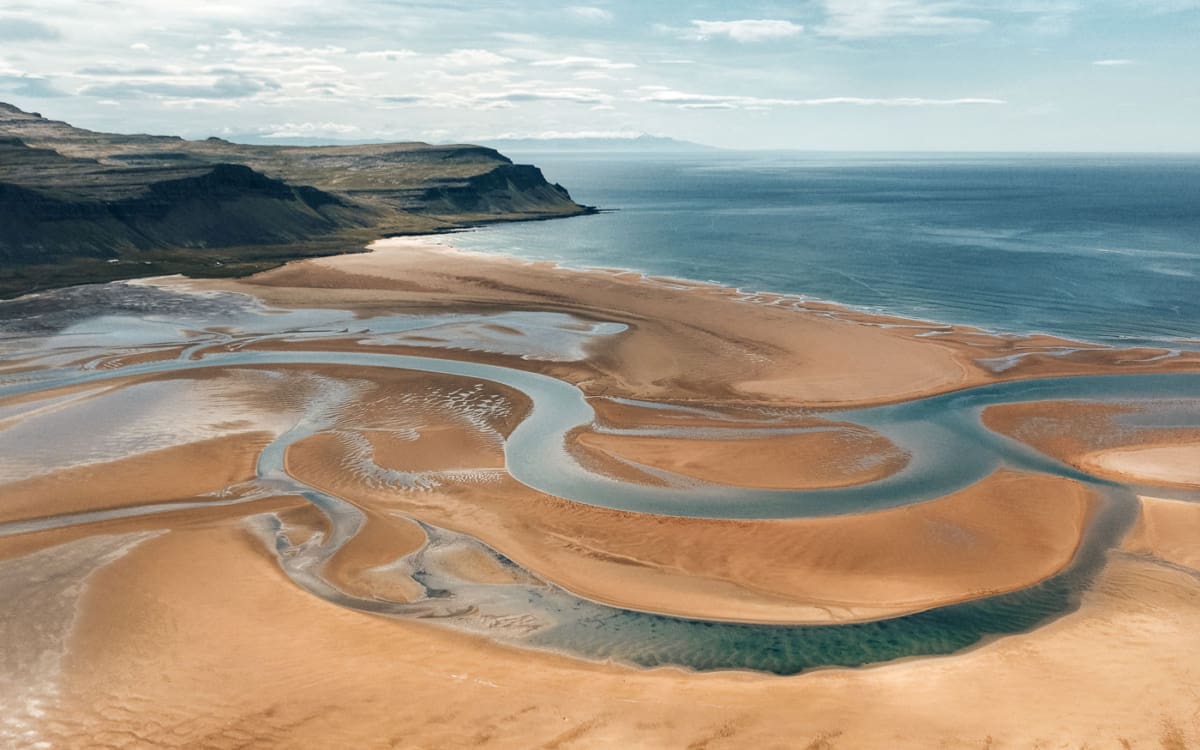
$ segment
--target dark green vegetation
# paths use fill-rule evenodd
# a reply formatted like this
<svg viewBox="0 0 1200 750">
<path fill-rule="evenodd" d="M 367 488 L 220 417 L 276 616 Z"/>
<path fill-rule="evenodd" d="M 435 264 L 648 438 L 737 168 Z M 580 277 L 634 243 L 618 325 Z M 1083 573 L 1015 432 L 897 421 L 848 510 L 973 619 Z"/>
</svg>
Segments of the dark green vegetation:
<svg viewBox="0 0 1200 750">
<path fill-rule="evenodd" d="M 168 136 L 105 134 L 84 130 L 0 103 L 0 298 L 54 286 L 158 274 L 239 275 L 265 269 L 294 258 L 351 251 L 380 236 L 444 231 L 488 222 L 554 218 L 591 210 L 574 202 L 561 186 L 548 183 L 536 167 L 514 164 L 494 149 L 463 145 L 439 146 L 417 143 L 309 147 L 244 145 L 213 138 L 196 142 Z"/>
</svg>

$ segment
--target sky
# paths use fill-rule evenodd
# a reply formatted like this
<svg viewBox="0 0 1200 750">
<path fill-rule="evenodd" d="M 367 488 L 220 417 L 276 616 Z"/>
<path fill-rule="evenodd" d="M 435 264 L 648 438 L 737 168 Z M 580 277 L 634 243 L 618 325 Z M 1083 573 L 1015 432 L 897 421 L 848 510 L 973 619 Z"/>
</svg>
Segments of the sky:
<svg viewBox="0 0 1200 750">
<path fill-rule="evenodd" d="M 794 0 L 790 2 L 682 2 L 635 0 L 423 2 L 324 0 L 129 0 L 0 0 L 0 100 L 93 130 L 208 136 L 467 142 L 501 138 L 662 135 L 730 148 L 910 151 L 1200 151 L 1200 0 Z"/>
</svg>

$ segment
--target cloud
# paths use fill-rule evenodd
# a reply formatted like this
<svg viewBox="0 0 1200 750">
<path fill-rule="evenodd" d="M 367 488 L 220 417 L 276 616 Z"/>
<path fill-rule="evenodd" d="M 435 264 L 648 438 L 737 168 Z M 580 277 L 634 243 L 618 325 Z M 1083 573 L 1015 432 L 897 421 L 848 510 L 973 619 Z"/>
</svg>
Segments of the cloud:
<svg viewBox="0 0 1200 750">
<path fill-rule="evenodd" d="M 75 71 L 76 75 L 93 77 L 152 77 L 178 75 L 182 72 L 177 68 L 172 68 L 152 66 L 126 67 L 112 64 L 98 64 L 84 67 Z"/>
<path fill-rule="evenodd" d="M 840 105 L 902 107 L 982 105 L 998 105 L 1008 103 L 1001 99 L 975 97 L 943 99 L 916 97 L 852 97 L 846 96 L 802 99 L 784 98 L 769 98 L 739 95 L 709 95 L 683 92 L 660 86 L 643 86 L 634 93 L 637 101 L 670 105 L 683 109 L 767 109 L 777 107 L 799 107 Z"/>
<path fill-rule="evenodd" d="M 636 68 L 635 64 L 614 62 L 605 58 L 581 56 L 569 56 L 565 57 L 540 60 L 530 63 L 532 66 L 545 67 L 574 68 L 588 68 L 608 70 L 627 69 Z"/>
<path fill-rule="evenodd" d="M 751 43 L 782 39 L 795 36 L 801 33 L 804 27 L 785 20 L 759 19 L 742 19 L 744 20 L 723 21 L 692 20 L 689 35 L 701 40 L 724 36 L 740 43 Z"/>
<path fill-rule="evenodd" d="M 145 43 L 141 42 L 137 42 L 129 45 L 129 49 L 137 51 L 148 51 L 151 49 L 149 45 Z"/>
<path fill-rule="evenodd" d="M 361 129 L 355 125 L 342 123 L 324 122 L 303 122 L 299 123 L 286 123 L 268 126 L 259 130 L 263 138 L 328 137 L 333 138 L 342 138 L 359 133 Z"/>
<path fill-rule="evenodd" d="M 568 11 L 577 18 L 581 20 L 593 23 L 610 23 L 613 19 L 613 14 L 609 11 L 601 8 L 589 6 L 573 6 L 568 8 Z"/>
<path fill-rule="evenodd" d="M 112 99 L 136 99 L 145 97 L 210 101 L 248 98 L 261 93 L 278 90 L 282 87 L 278 82 L 258 76 L 252 76 L 234 71 L 229 71 L 223 74 L 145 78 L 86 85 L 78 93 L 89 96 Z"/>
<path fill-rule="evenodd" d="M 902 35 L 940 35 L 978 32 L 991 25 L 988 20 L 963 14 L 964 4 L 955 0 L 822 0 L 827 20 L 817 31 L 823 35 L 846 39 L 862 39 Z"/>
<path fill-rule="evenodd" d="M 244 55 L 255 57 L 282 58 L 294 59 L 299 58 L 320 58 L 325 56 L 345 54 L 347 50 L 343 47 L 331 45 L 316 47 L 307 47 L 299 45 L 287 45 L 264 39 L 251 40 L 246 38 L 244 34 L 235 30 L 228 33 L 225 38 L 231 41 L 230 48 Z"/>
<path fill-rule="evenodd" d="M 1135 64 L 1135 61 L 1131 59 L 1101 59 L 1093 62 L 1092 64 L 1098 66 L 1127 66 Z"/>
<path fill-rule="evenodd" d="M 476 94 L 472 97 L 475 101 L 484 102 L 495 102 L 500 101 L 513 103 L 522 102 L 549 101 L 568 102 L 582 104 L 605 104 L 613 100 L 611 96 L 590 88 L 545 88 L 541 86 L 527 86 L 514 88 L 501 92 Z"/>
<path fill-rule="evenodd" d="M 567 131 L 553 130 L 534 132 L 520 131 L 499 133 L 494 135 L 474 136 L 472 140 L 484 141 L 507 140 L 560 140 L 583 139 L 610 139 L 631 140 L 647 135 L 641 131 L 625 129 L 627 130 L 571 130 Z"/>
<path fill-rule="evenodd" d="M 366 51 L 357 53 L 355 56 L 360 59 L 374 59 L 392 61 L 411 58 L 418 55 L 415 51 L 407 49 L 394 49 L 390 50 Z"/>
<path fill-rule="evenodd" d="M 580 70 L 573 73 L 572 76 L 575 80 L 615 80 L 615 76 L 607 72 L 596 70 Z"/>
<path fill-rule="evenodd" d="M 468 108 L 508 108 L 522 103 L 541 102 L 559 102 L 586 105 L 605 105 L 612 102 L 613 97 L 595 89 L 582 87 L 554 87 L 540 80 L 507 87 L 499 91 L 440 91 L 433 93 L 412 93 L 385 95 L 376 99 L 386 104 Z"/>
<path fill-rule="evenodd" d="M 21 73 L 15 74 L 9 74 L 5 72 L 0 72 L 0 92 L 18 96 L 34 98 L 53 98 L 67 95 L 58 89 L 45 77 L 30 75 Z"/>
<path fill-rule="evenodd" d="M 52 41 L 60 38 L 59 31 L 43 23 L 29 19 L 12 17 L 0 17 L 0 41 L 10 42 L 33 41 Z"/>
<path fill-rule="evenodd" d="M 434 58 L 434 63 L 442 67 L 455 68 L 478 67 L 489 67 L 507 64 L 513 62 L 512 58 L 507 57 L 482 49 L 456 49 Z"/>
</svg>

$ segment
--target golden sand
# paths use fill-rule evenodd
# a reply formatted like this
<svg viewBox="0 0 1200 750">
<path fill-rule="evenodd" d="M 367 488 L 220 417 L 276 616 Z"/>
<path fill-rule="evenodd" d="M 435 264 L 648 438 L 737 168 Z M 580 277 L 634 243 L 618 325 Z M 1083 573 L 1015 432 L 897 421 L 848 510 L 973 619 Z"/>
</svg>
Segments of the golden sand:
<svg viewBox="0 0 1200 750">
<path fill-rule="evenodd" d="M 1085 455 L 1080 460 L 1081 465 L 1097 474 L 1139 483 L 1158 484 L 1195 487 L 1200 486 L 1200 442 L 1193 443 L 1162 445 L 1151 445 L 1101 451 Z"/>
<path fill-rule="evenodd" d="M 531 490 L 504 475 L 482 484 L 443 476 L 432 490 L 405 493 L 363 482 L 347 469 L 345 442 L 320 434 L 291 446 L 288 455 L 289 472 L 303 481 L 373 512 L 402 512 L 482 540 L 523 567 L 583 597 L 628 608 L 713 619 L 795 623 L 865 620 L 1026 587 L 1060 570 L 1071 559 L 1088 515 L 1088 493 L 1070 480 L 1005 472 L 946 498 L 888 511 L 820 519 L 741 521 L 643 515 L 576 503 Z"/>
<path fill-rule="evenodd" d="M 956 656 L 913 660 L 860 670 L 827 670 L 786 678 L 748 673 L 694 674 L 675 669 L 637 670 L 504 647 L 420 622 L 390 620 L 332 606 L 290 585 L 256 540 L 234 526 L 179 531 L 145 541 L 93 575 L 80 603 L 60 676 L 38 731 L 57 748 L 107 747 L 614 748 L 705 747 L 822 748 L 1189 747 L 1200 739 L 1193 688 L 1200 683 L 1200 637 L 1200 586 L 1194 576 L 1135 558 L 1115 556 L 1078 611 L 1029 634 L 1007 637 Z"/>
<path fill-rule="evenodd" d="M 1127 536 L 1123 548 L 1131 552 L 1150 554 L 1164 561 L 1200 572 L 1200 504 L 1195 503 L 1149 497 L 1142 497 L 1141 510 L 1138 520 Z"/>
<path fill-rule="evenodd" d="M 384 310 L 550 310 L 629 325 L 629 332 L 594 350 L 585 364 L 546 366 L 511 357 L 510 366 L 536 368 L 577 383 L 590 395 L 615 395 L 652 400 L 822 405 L 828 406 L 886 402 L 993 381 L 1078 373 L 1200 370 L 1200 354 L 1187 353 L 1162 361 L 1162 350 L 1112 350 L 1043 336 L 999 337 L 968 328 L 868 315 L 825 303 L 759 304 L 738 301 L 738 291 L 710 285 L 665 284 L 636 274 L 570 270 L 498 256 L 459 251 L 444 242 L 427 238 L 397 238 L 373 243 L 373 252 L 304 260 L 243 280 L 175 281 L 195 288 L 243 291 L 277 305 L 352 308 L 364 314 Z M 987 368 L 980 360 L 1021 354 L 1015 365 L 999 372 Z M 1051 355 L 1064 345 L 1080 347 L 1076 353 Z"/>
<path fill-rule="evenodd" d="M 1099 476 L 1127 482 L 1190 487 L 1200 485 L 1200 429 L 1132 427 L 1117 422 L 1120 417 L 1138 412 L 1139 406 L 1075 401 L 1054 401 L 1003 405 L 990 407 L 984 411 L 984 423 L 991 429 L 1022 441 L 1050 456 Z"/>
<path fill-rule="evenodd" d="M 907 456 L 884 438 L 866 429 L 833 427 L 822 431 L 757 438 L 719 439 L 692 439 L 677 437 L 635 436 L 582 432 L 576 435 L 578 447 L 705 481 L 722 484 L 770 489 L 839 487 L 875 481 L 898 471 L 907 463 Z"/>
<path fill-rule="evenodd" d="M 261 432 L 237 433 L 178 446 L 150 451 L 115 461 L 79 466 L 32 478 L 0 485 L 0 523 L 89 511 L 192 499 L 253 478 L 257 455 L 274 436 Z"/>
<path fill-rule="evenodd" d="M 300 498 L 281 496 L 0 538 L 0 594 L 13 605 L 1 613 L 0 744 L 60 747 L 662 748 L 1186 748 L 1200 743 L 1200 581 L 1194 549 L 1200 517 L 1194 504 L 1144 497 L 1138 521 L 1074 611 L 1029 633 L 1001 638 L 956 655 L 782 677 L 746 672 L 697 674 L 674 668 L 645 670 L 508 647 L 426 622 L 369 615 L 325 602 L 291 582 L 247 518 L 272 512 L 292 545 L 329 536 L 329 521 Z M 405 602 L 423 595 L 404 558 L 427 542 L 419 520 L 479 539 L 532 573 L 585 597 L 632 608 L 724 620 L 827 623 L 884 617 L 1025 587 L 1061 570 L 1071 560 L 1096 504 L 1085 486 L 1063 478 L 1003 470 L 948 496 L 900 508 L 820 519 L 737 521 L 643 515 L 590 506 L 536 492 L 505 473 L 504 439 L 528 412 L 529 398 L 504 386 L 479 384 L 477 397 L 496 407 L 466 417 L 445 395 L 478 385 L 474 379 L 370 368 L 297 365 L 265 368 L 287 377 L 239 380 L 237 396 L 251 412 L 295 415 L 308 397 L 305 377 L 350 383 L 354 394 L 327 430 L 290 447 L 288 473 L 358 507 L 365 525 L 319 572 L 351 595 Z M 415 346 L 365 346 L 352 337 L 254 343 L 258 347 L 409 352 L 535 370 L 578 385 L 608 426 L 805 426 L 830 406 L 886 402 L 994 381 L 1074 373 L 1200 370 L 1194 353 L 1155 362 L 1156 351 L 1079 346 L 1074 354 L 1054 355 L 1067 342 L 1043 336 L 1002 337 L 967 328 L 903 321 L 769 295 L 743 303 L 732 290 L 604 271 L 580 272 L 461 252 L 423 238 L 379 243 L 374 253 L 307 260 L 245 280 L 157 282 L 248 292 L 273 305 L 349 308 L 359 313 L 536 310 L 627 324 L 626 333 L 596 340 L 578 363 Z M 832 426 L 825 432 L 728 441 L 577 432 L 577 450 L 605 468 L 652 481 L 621 462 L 627 460 L 709 481 L 751 487 L 837 486 L 869 481 L 901 468 L 905 456 L 882 437 L 858 428 Z M 215 438 L 0 485 L 0 521 L 197 498 L 254 476 L 254 457 L 275 433 L 249 418 Z M 986 424 L 1074 464 L 1162 483 L 1193 484 L 1195 434 L 1155 431 L 1159 443 L 1114 427 L 1112 408 L 1066 403 L 995 407 Z M 463 542 L 428 549 L 429 561 L 467 580 L 504 584 L 527 576 Z M 664 411 L 608 400 L 609 395 L 696 406 L 704 411 Z M 111 366 L 173 355 L 164 351 L 121 355 Z M 1008 369 L 989 368 L 988 360 L 1016 356 Z"/>
</svg>

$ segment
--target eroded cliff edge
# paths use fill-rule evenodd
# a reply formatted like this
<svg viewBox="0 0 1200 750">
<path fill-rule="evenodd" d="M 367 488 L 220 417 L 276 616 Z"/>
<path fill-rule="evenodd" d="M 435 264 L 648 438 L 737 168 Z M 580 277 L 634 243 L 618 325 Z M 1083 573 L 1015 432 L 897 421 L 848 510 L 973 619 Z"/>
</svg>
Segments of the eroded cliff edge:
<svg viewBox="0 0 1200 750">
<path fill-rule="evenodd" d="M 52 286 L 158 274 L 231 275 L 254 272 L 294 258 L 355 250 L 377 236 L 441 231 L 491 222 L 556 218 L 591 212 L 590 208 L 576 203 L 562 186 L 548 182 L 536 166 L 515 164 L 496 150 L 477 146 L 410 143 L 306 147 L 245 145 L 214 138 L 194 142 L 171 136 L 109 134 L 84 130 L 0 102 L 0 298 Z"/>
</svg>

